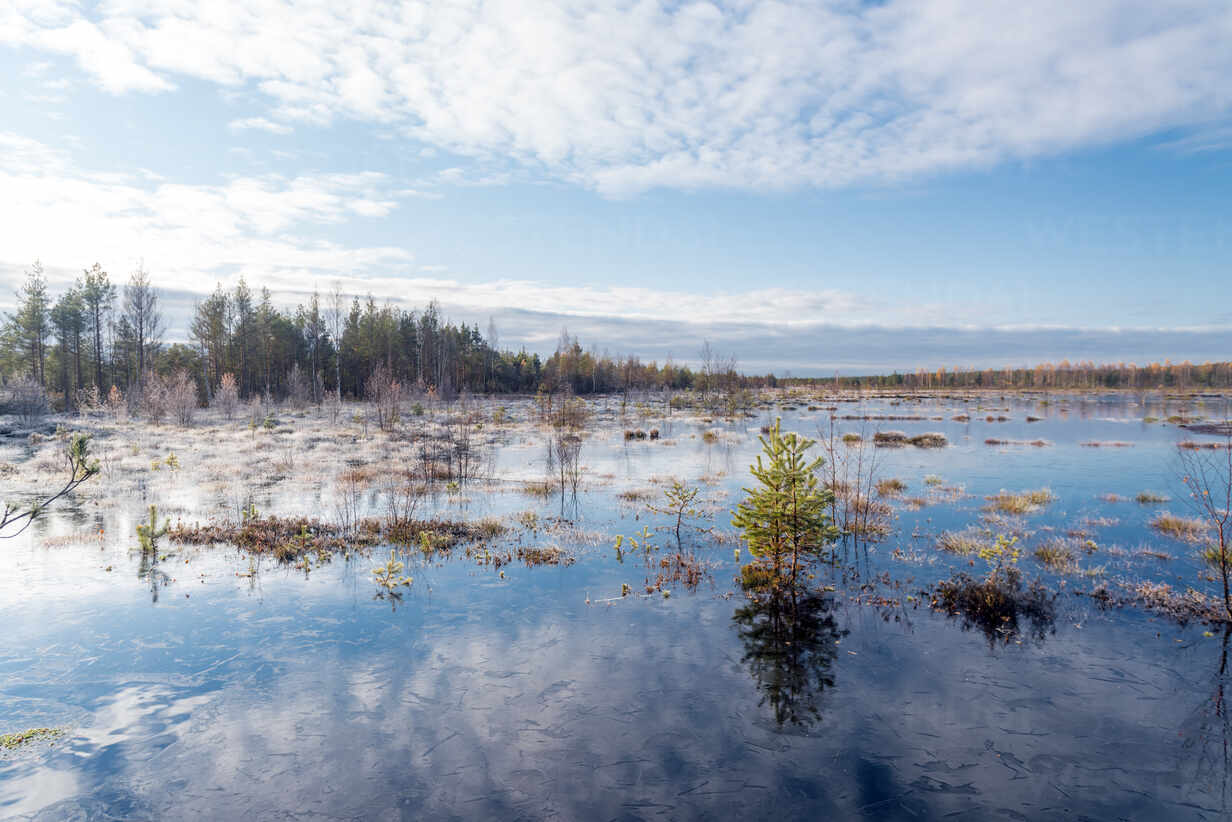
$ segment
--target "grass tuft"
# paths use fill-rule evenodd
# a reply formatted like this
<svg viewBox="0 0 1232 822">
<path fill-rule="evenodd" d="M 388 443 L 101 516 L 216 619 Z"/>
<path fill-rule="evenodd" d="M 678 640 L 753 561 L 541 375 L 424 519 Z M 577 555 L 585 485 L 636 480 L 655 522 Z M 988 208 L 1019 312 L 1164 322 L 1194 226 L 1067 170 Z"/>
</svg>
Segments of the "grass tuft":
<svg viewBox="0 0 1232 822">
<path fill-rule="evenodd" d="M 1161 512 L 1151 519 L 1149 524 L 1151 528 L 1160 533 L 1178 540 L 1194 542 L 1198 541 L 1206 535 L 1208 530 L 1206 523 L 1200 520 L 1182 517 L 1166 512 Z"/>
<path fill-rule="evenodd" d="M 1003 491 L 995 495 L 988 497 L 991 509 L 1002 513 L 1018 515 L 1035 512 L 1055 499 L 1055 495 L 1047 488 L 1038 489 L 1014 493 Z"/>
</svg>

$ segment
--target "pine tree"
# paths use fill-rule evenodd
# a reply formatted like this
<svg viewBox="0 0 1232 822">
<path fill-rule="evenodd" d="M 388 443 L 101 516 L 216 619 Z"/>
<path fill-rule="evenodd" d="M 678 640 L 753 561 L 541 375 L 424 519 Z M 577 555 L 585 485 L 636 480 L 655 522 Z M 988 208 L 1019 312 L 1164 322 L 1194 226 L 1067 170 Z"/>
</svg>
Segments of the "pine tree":
<svg viewBox="0 0 1232 822">
<path fill-rule="evenodd" d="M 103 270 L 100 264 L 96 263 L 84 272 L 80 284 L 81 298 L 84 304 L 86 327 L 90 338 L 90 343 L 94 365 L 94 380 L 100 394 L 105 396 L 108 387 L 104 378 L 103 367 L 104 356 L 103 333 L 116 300 L 116 288 L 109 280 L 107 272 Z"/>
<path fill-rule="evenodd" d="M 50 316 L 57 342 L 56 353 L 59 376 L 59 386 L 64 396 L 64 410 L 71 411 L 74 406 L 74 392 L 81 384 L 80 343 L 85 323 L 84 309 L 79 290 L 74 288 L 63 294 L 51 309 Z"/>
<path fill-rule="evenodd" d="M 28 367 L 30 377 L 41 385 L 45 385 L 46 344 L 51 332 L 50 315 L 51 304 L 41 263 L 37 259 L 18 293 L 18 306 L 16 312 L 9 316 L 6 331 L 6 341 L 16 359 L 23 362 Z"/>
<path fill-rule="evenodd" d="M 816 471 L 823 461 L 820 457 L 809 462 L 807 452 L 816 442 L 792 433 L 782 434 L 779 419 L 768 434 L 760 438 L 764 450 L 750 470 L 760 486 L 744 489 L 746 497 L 734 513 L 732 524 L 742 530 L 750 552 L 757 558 L 771 565 L 774 585 L 785 582 L 793 588 L 798 586 L 800 572 L 823 554 L 827 546 L 840 536 L 827 513 L 833 498 L 833 492 L 819 486 Z"/>
</svg>

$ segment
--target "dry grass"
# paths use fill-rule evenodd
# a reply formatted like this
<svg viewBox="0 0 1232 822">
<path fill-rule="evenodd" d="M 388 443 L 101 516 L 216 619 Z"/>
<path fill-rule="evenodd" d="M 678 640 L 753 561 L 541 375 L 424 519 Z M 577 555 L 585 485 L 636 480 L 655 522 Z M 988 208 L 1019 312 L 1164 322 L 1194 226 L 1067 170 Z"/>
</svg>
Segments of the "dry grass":
<svg viewBox="0 0 1232 822">
<path fill-rule="evenodd" d="M 1177 448 L 1187 450 L 1215 450 L 1229 447 L 1227 442 L 1198 442 L 1190 440 L 1178 442 Z"/>
<path fill-rule="evenodd" d="M 961 531 L 945 531 L 937 538 L 936 547 L 946 552 L 965 556 L 975 555 L 980 551 L 993 545 L 994 541 L 990 533 L 973 528 L 969 528 Z"/>
<path fill-rule="evenodd" d="M 1047 488 L 1038 489 L 1014 493 L 1003 491 L 987 498 L 990 503 L 989 508 L 1001 513 L 1017 515 L 1035 512 L 1055 499 L 1055 495 Z"/>
<path fill-rule="evenodd" d="M 628 503 L 643 503 L 654 499 L 656 496 L 655 492 L 650 489 L 630 489 L 619 492 L 617 496 L 620 501 Z"/>
<path fill-rule="evenodd" d="M 533 480 L 523 482 L 520 490 L 523 494 L 536 497 L 549 497 L 555 495 L 559 487 L 557 483 L 549 480 Z"/>
<path fill-rule="evenodd" d="M 874 441 L 875 445 L 889 447 L 900 447 L 906 445 L 909 438 L 905 432 L 899 431 L 879 431 L 874 434 Z"/>
<path fill-rule="evenodd" d="M 896 496 L 901 494 L 907 490 L 907 483 L 897 478 L 888 478 L 886 479 L 878 480 L 875 485 L 875 490 L 879 496 Z"/>
<path fill-rule="evenodd" d="M 1037 547 L 1034 553 L 1035 558 L 1043 565 L 1060 573 L 1065 573 L 1076 570 L 1076 554 L 1070 544 L 1061 539 L 1053 539 Z"/>
<path fill-rule="evenodd" d="M 1166 495 L 1150 491 L 1144 491 L 1137 494 L 1135 497 L 1136 502 L 1143 505 L 1150 504 L 1166 503 L 1170 501 L 1170 497 Z"/>
<path fill-rule="evenodd" d="M 1208 527 L 1206 523 L 1198 519 L 1181 517 L 1167 512 L 1161 512 L 1151 519 L 1149 524 L 1151 528 L 1160 533 L 1178 540 L 1190 542 L 1198 542 L 1208 533 Z"/>
<path fill-rule="evenodd" d="M 529 567 L 545 565 L 571 565 L 575 560 L 558 546 L 552 545 L 530 547 L 518 547 L 516 556 Z"/>
</svg>

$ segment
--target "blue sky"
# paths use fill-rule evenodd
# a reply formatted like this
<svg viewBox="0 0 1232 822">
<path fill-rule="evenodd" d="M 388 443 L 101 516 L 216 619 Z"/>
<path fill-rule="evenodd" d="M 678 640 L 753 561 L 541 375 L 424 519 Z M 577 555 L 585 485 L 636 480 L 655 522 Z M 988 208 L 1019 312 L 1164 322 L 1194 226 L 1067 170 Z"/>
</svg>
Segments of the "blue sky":
<svg viewBox="0 0 1232 822">
<path fill-rule="evenodd" d="M 453 319 L 499 326 L 502 344 L 550 351 L 563 325 L 597 348 L 688 361 L 706 338 L 750 369 L 805 374 L 964 365 L 1030 364 L 1043 359 L 1203 359 L 1232 357 L 1232 48 L 1232 7 L 1206 2 L 1009 2 L 599 3 L 507 2 L 312 4 L 120 0 L 94 5 L 17 0 L 0 13 L 0 281 L 6 295 L 37 256 L 58 285 L 97 260 L 119 280 L 143 259 L 180 329 L 194 296 L 245 276 L 291 306 L 315 285 L 418 306 L 435 297 Z"/>
</svg>

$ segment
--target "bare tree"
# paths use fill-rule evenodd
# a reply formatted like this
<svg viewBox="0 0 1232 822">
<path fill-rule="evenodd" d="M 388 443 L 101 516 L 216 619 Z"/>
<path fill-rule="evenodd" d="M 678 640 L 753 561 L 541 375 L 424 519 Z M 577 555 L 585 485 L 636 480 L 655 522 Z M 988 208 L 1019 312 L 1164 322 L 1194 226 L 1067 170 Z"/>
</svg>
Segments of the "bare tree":
<svg viewBox="0 0 1232 822">
<path fill-rule="evenodd" d="M 1184 442 L 1178 450 L 1183 482 L 1189 494 L 1189 503 L 1192 509 L 1211 526 L 1215 534 L 1215 543 L 1209 547 L 1208 559 L 1217 566 L 1221 576 L 1225 611 L 1228 619 L 1232 622 L 1232 593 L 1229 582 L 1232 571 L 1232 557 L 1229 553 L 1228 539 L 1232 528 L 1232 440 L 1232 419 L 1215 428 L 1224 434 L 1223 442 L 1197 444 Z"/>
<path fill-rule="evenodd" d="M 402 392 L 401 382 L 395 379 L 387 366 L 381 364 L 375 368 L 365 387 L 365 391 L 375 410 L 378 426 L 384 431 L 391 431 L 399 421 Z"/>
</svg>

